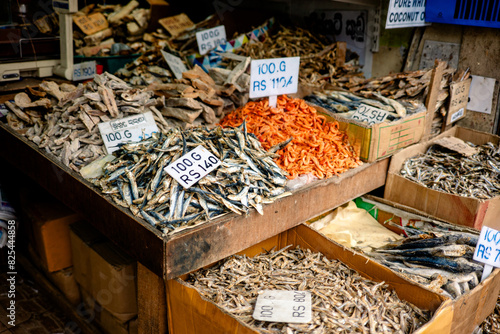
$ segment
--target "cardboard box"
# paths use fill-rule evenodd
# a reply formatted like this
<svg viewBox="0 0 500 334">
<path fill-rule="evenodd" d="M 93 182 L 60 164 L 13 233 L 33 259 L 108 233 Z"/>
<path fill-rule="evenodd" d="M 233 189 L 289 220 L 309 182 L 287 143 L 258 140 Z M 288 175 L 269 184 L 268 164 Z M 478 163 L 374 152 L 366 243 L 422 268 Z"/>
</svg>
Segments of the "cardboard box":
<svg viewBox="0 0 500 334">
<path fill-rule="evenodd" d="M 400 170 L 406 159 L 425 152 L 427 148 L 439 139 L 450 136 L 479 145 L 484 144 L 489 141 L 496 145 L 500 142 L 500 137 L 490 134 L 460 127 L 454 127 L 429 141 L 420 143 L 407 148 L 394 155 L 391 160 L 385 187 L 384 198 L 393 202 L 408 206 L 429 214 L 445 221 L 478 229 L 485 225 L 495 229 L 500 229 L 500 196 L 487 200 L 464 197 L 427 188 L 400 175 Z"/>
<path fill-rule="evenodd" d="M 301 224 L 249 248 L 241 253 L 250 256 L 254 256 L 262 252 L 262 249 L 270 249 L 275 246 L 279 249 L 290 244 L 322 253 L 329 259 L 337 259 L 357 271 L 365 277 L 378 282 L 383 281 L 396 291 L 399 297 L 410 302 L 420 308 L 433 311 L 433 316 L 430 321 L 415 332 L 419 334 L 428 333 L 450 333 L 453 311 L 449 300 L 417 285 L 405 280 L 386 268 L 358 253 L 353 252 L 329 240 L 317 232 L 305 225 Z M 180 277 L 166 282 L 167 289 L 168 317 L 169 332 L 178 334 L 183 333 L 257 333 L 252 329 L 226 313 L 215 304 L 201 296 L 198 291 L 187 284 Z"/>
<path fill-rule="evenodd" d="M 124 322 L 136 317 L 137 313 L 136 261 L 125 255 L 123 251 L 108 240 L 98 231 L 86 222 L 80 222 L 71 226 L 71 235 L 72 249 L 74 256 L 74 272 L 76 281 L 81 285 L 83 290 L 88 291 L 95 300 L 104 308 L 112 313 L 117 318 Z"/>
<path fill-rule="evenodd" d="M 500 269 L 496 268 L 489 277 L 469 292 L 461 296 L 453 301 L 453 317 L 451 333 L 456 334 L 470 334 L 478 326 L 494 311 L 500 290 Z M 388 228 L 397 233 L 402 231 L 383 223 L 390 220 L 397 224 L 401 223 L 401 215 L 392 209 L 400 210 L 420 216 L 424 219 L 433 220 L 439 220 L 435 217 L 429 216 L 422 212 L 382 199 L 369 196 L 367 201 L 373 201 L 378 206 L 377 220 L 380 224 Z M 467 232 L 475 233 L 472 228 L 459 226 L 457 227 Z M 388 210 L 385 206 L 389 206 Z"/>
<path fill-rule="evenodd" d="M 31 241 L 43 267 L 49 272 L 55 272 L 72 266 L 72 261 L 69 231 L 69 225 L 79 220 L 79 216 L 64 205 L 41 188 L 35 188 L 33 192 L 27 192 L 23 191 L 19 196 L 19 206 L 23 208 L 20 218 L 27 223 L 30 235 Z"/>
<path fill-rule="evenodd" d="M 80 287 L 84 306 L 85 306 L 86 310 L 85 312 L 88 320 L 97 324 L 105 333 L 114 334 L 138 334 L 138 323 L 136 317 L 130 320 L 124 322 L 114 314 L 103 307 L 93 298 L 91 294 Z"/>
<path fill-rule="evenodd" d="M 73 274 L 73 268 L 71 267 L 55 272 L 53 272 L 48 274 L 50 281 L 52 281 L 66 297 L 70 303 L 74 306 L 78 305 L 81 301 L 81 297 L 79 289 L 76 281 Z"/>
<path fill-rule="evenodd" d="M 351 119 L 347 119 L 329 111 L 322 107 L 309 102 L 317 111 L 328 115 L 338 121 L 340 130 L 346 132 L 350 143 L 363 162 L 371 162 L 388 157 L 403 148 L 419 142 L 423 137 L 425 130 L 427 111 L 422 111 L 396 121 L 388 122 L 383 122 L 371 125 Z"/>
</svg>

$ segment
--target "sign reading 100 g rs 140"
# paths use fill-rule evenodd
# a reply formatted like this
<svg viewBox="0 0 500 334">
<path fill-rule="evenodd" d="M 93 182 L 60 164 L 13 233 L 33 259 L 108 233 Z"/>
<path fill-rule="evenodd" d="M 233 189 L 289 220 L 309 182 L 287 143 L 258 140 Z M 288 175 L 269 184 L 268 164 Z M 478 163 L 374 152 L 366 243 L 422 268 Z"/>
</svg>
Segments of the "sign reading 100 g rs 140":
<svg viewBox="0 0 500 334">
<path fill-rule="evenodd" d="M 251 65 L 250 94 L 250 98 L 254 98 L 277 95 L 297 93 L 298 77 L 300 61 L 300 57 L 288 57 L 286 58 L 276 58 L 270 59 L 252 60 Z"/>
<path fill-rule="evenodd" d="M 164 170 L 183 186 L 186 189 L 190 187 L 220 165 L 221 161 L 204 147 L 200 145 L 196 147 L 196 148 L 185 154 L 171 164 L 166 166 Z"/>
</svg>

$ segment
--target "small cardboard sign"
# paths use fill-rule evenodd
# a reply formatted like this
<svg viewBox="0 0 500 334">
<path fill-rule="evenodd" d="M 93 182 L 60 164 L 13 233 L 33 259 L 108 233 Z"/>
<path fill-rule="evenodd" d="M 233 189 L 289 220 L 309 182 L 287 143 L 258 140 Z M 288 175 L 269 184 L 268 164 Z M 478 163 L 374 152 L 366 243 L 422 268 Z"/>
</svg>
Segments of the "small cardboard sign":
<svg viewBox="0 0 500 334">
<path fill-rule="evenodd" d="M 207 53 L 211 50 L 216 48 L 220 45 L 224 45 L 227 41 L 226 36 L 225 25 L 221 25 L 216 27 L 197 32 L 196 37 L 199 51 L 198 51 L 201 56 Z"/>
<path fill-rule="evenodd" d="M 182 61 L 181 58 L 175 56 L 162 50 L 161 52 L 165 60 L 177 79 L 182 79 L 182 73 L 188 71 L 187 67 L 185 65 Z"/>
<path fill-rule="evenodd" d="M 163 18 L 157 21 L 174 37 L 185 31 L 185 30 L 194 26 L 195 25 L 189 18 L 185 13 L 181 13 L 181 14 L 169 17 Z"/>
<path fill-rule="evenodd" d="M 271 290 L 264 290 L 259 295 L 257 299 L 253 315 L 254 319 L 262 321 L 273 322 L 298 323 L 309 323 L 312 319 L 311 292 L 307 291 L 293 291 Z"/>
<path fill-rule="evenodd" d="M 192 186 L 220 165 L 221 161 L 201 144 L 194 149 L 184 155 L 164 168 L 164 170 L 186 189 Z"/>
<path fill-rule="evenodd" d="M 446 119 L 446 126 L 466 116 L 466 110 L 468 102 L 469 91 L 471 83 L 471 78 L 460 82 L 454 83 L 450 85 L 450 101 L 449 108 Z"/>
<path fill-rule="evenodd" d="M 251 61 L 250 90 L 249 94 L 250 98 L 254 98 L 296 93 L 298 88 L 298 77 L 300 61 L 300 57 L 287 57 L 285 58 L 278 58 L 254 60 Z"/>
<path fill-rule="evenodd" d="M 485 264 L 481 281 L 482 281 L 488 277 L 494 267 L 500 267 L 500 231 L 491 228 L 487 226 L 483 226 L 474 252 L 473 260 L 480 262 Z"/>
<path fill-rule="evenodd" d="M 467 156 L 471 156 L 478 153 L 480 151 L 476 148 L 471 146 L 458 137 L 444 137 L 446 138 L 441 138 L 434 141 L 434 143 L 454 151 L 464 155 Z"/>
<path fill-rule="evenodd" d="M 94 78 L 94 77 L 96 73 L 96 61 L 89 61 L 80 63 L 73 65 L 73 81 L 77 81 L 90 79 Z"/>
<path fill-rule="evenodd" d="M 136 142 L 151 137 L 152 134 L 159 131 L 151 111 L 144 113 L 135 115 L 98 124 L 99 129 L 108 154 L 110 154 L 119 149 L 119 144 L 129 142 Z"/>
<path fill-rule="evenodd" d="M 389 114 L 387 111 L 377 108 L 364 104 L 360 104 L 354 113 L 351 118 L 355 120 L 368 123 L 368 125 L 371 125 L 382 122 L 386 119 Z"/>
<path fill-rule="evenodd" d="M 73 20 L 76 25 L 87 35 L 91 35 L 107 28 L 108 28 L 108 21 L 102 13 L 97 13 L 86 16 L 73 16 Z"/>
</svg>

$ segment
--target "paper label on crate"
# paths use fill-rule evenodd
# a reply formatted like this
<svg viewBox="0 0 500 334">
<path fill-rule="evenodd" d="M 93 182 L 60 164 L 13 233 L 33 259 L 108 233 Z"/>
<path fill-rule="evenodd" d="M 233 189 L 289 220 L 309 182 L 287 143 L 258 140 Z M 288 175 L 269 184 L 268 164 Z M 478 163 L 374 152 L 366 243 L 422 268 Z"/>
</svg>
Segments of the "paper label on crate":
<svg viewBox="0 0 500 334">
<path fill-rule="evenodd" d="M 167 63 L 173 73 L 177 79 L 181 79 L 182 77 L 182 73 L 188 71 L 187 67 L 185 65 L 179 57 L 173 55 L 162 50 L 161 51 L 163 57 Z"/>
<path fill-rule="evenodd" d="M 500 231 L 494 229 L 486 226 L 483 226 L 475 249 L 473 259 L 477 261 L 493 267 L 500 267 Z"/>
<path fill-rule="evenodd" d="M 465 109 L 467 106 L 469 98 L 469 92 L 471 81 L 471 79 L 467 79 L 467 80 L 456 83 L 450 85 L 450 103 L 446 119 L 446 125 L 450 124 L 464 117 L 465 117 Z"/>
<path fill-rule="evenodd" d="M 196 35 L 197 42 L 200 55 L 204 55 L 209 51 L 216 48 L 220 45 L 225 45 L 227 40 L 226 37 L 225 25 L 221 25 L 216 27 L 197 32 Z"/>
<path fill-rule="evenodd" d="M 0 118 L 6 116 L 9 111 L 6 106 L 6 105 L 2 103 L 1 105 L 0 103 Z"/>
<path fill-rule="evenodd" d="M 194 26 L 195 25 L 189 18 L 185 13 L 181 13 L 181 14 L 169 17 L 163 18 L 157 21 L 174 37 L 185 31 L 185 30 Z"/>
<path fill-rule="evenodd" d="M 351 118 L 355 120 L 368 123 L 368 125 L 384 122 L 389 114 L 387 111 L 377 108 L 364 104 L 360 104 L 354 113 Z"/>
<path fill-rule="evenodd" d="M 253 60 L 251 62 L 250 89 L 249 98 L 254 98 L 270 96 L 275 96 L 285 94 L 292 94 L 297 92 L 299 67 L 300 63 L 300 57 L 288 57 L 284 58 L 280 58 Z"/>
<path fill-rule="evenodd" d="M 298 323 L 309 323 L 312 319 L 311 292 L 307 291 L 293 291 L 271 290 L 265 290 L 258 295 L 253 315 L 254 319 L 262 321 L 273 322 Z"/>
<path fill-rule="evenodd" d="M 152 112 L 148 112 L 139 114 L 98 124 L 99 129 L 108 154 L 110 154 L 119 149 L 119 144 L 129 142 L 136 142 L 151 137 L 154 132 L 160 132 L 155 122 Z"/>
<path fill-rule="evenodd" d="M 86 16 L 77 16 L 73 15 L 73 20 L 76 25 L 87 35 L 91 35 L 107 28 L 108 28 L 108 22 L 105 16 L 101 13 L 97 13 Z"/>
<path fill-rule="evenodd" d="M 164 170 L 186 189 L 193 185 L 221 164 L 221 161 L 207 149 L 201 145 L 196 147 L 196 148 L 185 154 L 175 161 L 164 168 Z"/>
<path fill-rule="evenodd" d="M 90 79 L 94 78 L 94 77 L 96 73 L 96 61 L 89 61 L 80 63 L 73 65 L 73 81 L 77 81 Z"/>
</svg>

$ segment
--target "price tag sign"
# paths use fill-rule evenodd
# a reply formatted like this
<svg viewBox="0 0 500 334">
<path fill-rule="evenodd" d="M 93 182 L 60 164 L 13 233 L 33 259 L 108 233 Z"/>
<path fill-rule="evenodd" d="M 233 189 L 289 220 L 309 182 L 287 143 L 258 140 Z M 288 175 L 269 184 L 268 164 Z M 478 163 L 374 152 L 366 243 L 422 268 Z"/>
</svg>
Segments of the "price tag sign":
<svg viewBox="0 0 500 334">
<path fill-rule="evenodd" d="M 78 27 L 87 35 L 91 35 L 104 29 L 108 28 L 108 22 L 105 16 L 101 13 L 96 13 L 88 16 L 73 16 L 73 20 Z"/>
<path fill-rule="evenodd" d="M 226 33 L 224 24 L 216 27 L 209 29 L 197 32 L 196 36 L 199 52 L 202 55 L 206 54 L 209 51 L 216 48 L 217 46 L 226 44 Z"/>
<path fill-rule="evenodd" d="M 219 159 L 204 147 L 201 144 L 164 168 L 164 170 L 182 185 L 186 189 L 190 187 L 213 170 L 217 168 L 221 163 Z"/>
<path fill-rule="evenodd" d="M 467 80 L 455 83 L 450 85 L 450 102 L 447 116 L 446 121 L 446 125 L 450 124 L 464 117 L 465 117 L 465 110 L 466 110 L 469 98 L 469 93 L 471 82 L 471 78 L 467 79 Z"/>
<path fill-rule="evenodd" d="M 6 106 L 6 105 L 2 103 L 1 105 L 0 103 L 0 118 L 6 116 L 9 111 Z"/>
<path fill-rule="evenodd" d="M 180 58 L 164 51 L 162 50 L 161 52 L 165 60 L 177 79 L 182 79 L 182 73 L 189 70 L 187 68 Z"/>
<path fill-rule="evenodd" d="M 486 226 L 483 226 L 476 246 L 473 258 L 476 261 L 481 262 L 485 264 L 481 281 L 482 281 L 488 277 L 494 267 L 500 267 L 500 231 L 491 228 Z"/>
<path fill-rule="evenodd" d="M 96 61 L 90 61 L 86 62 L 80 63 L 73 65 L 73 81 L 77 81 L 90 79 L 94 78 L 94 77 L 96 73 Z"/>
<path fill-rule="evenodd" d="M 359 121 L 366 122 L 370 125 L 383 122 L 389 114 L 387 111 L 363 104 L 361 104 L 354 113 L 351 118 Z"/>
<path fill-rule="evenodd" d="M 163 18 L 157 21 L 174 37 L 185 31 L 185 30 L 194 26 L 195 25 L 189 18 L 185 13 L 181 13 L 181 14 L 169 17 Z"/>
<path fill-rule="evenodd" d="M 285 58 L 276 58 L 270 59 L 252 60 L 251 65 L 250 86 L 250 90 L 249 94 L 250 98 L 254 98 L 270 96 L 271 97 L 283 94 L 292 94 L 297 92 L 299 67 L 300 63 L 300 57 L 289 57 Z M 276 105 L 274 102 L 274 108 Z"/>
<path fill-rule="evenodd" d="M 118 149 L 118 144 L 129 142 L 136 142 L 151 137 L 152 134 L 159 131 L 151 111 L 131 116 L 98 124 L 99 129 L 108 154 L 110 154 Z"/>
<path fill-rule="evenodd" d="M 292 291 L 270 290 L 265 290 L 258 296 L 253 315 L 254 319 L 262 321 L 273 322 L 298 323 L 309 323 L 312 319 L 311 293 L 308 291 Z"/>
</svg>

